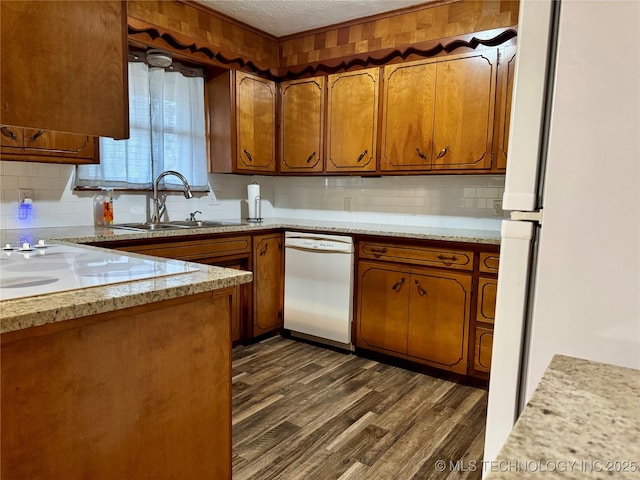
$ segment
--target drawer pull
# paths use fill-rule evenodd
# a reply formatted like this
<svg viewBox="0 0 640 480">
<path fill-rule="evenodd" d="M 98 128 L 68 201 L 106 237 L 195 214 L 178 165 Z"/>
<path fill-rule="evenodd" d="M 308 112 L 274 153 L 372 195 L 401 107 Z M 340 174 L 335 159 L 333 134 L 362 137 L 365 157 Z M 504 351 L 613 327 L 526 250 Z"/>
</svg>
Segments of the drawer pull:
<svg viewBox="0 0 640 480">
<path fill-rule="evenodd" d="M 307 164 L 310 163 L 316 154 L 315 150 L 311 155 L 309 155 L 306 161 Z"/>
<path fill-rule="evenodd" d="M 4 136 L 9 138 L 12 140 L 16 140 L 17 138 L 15 134 L 12 130 L 7 127 L 3 126 L 4 127 L 1 127 L 0 131 Z"/>
<path fill-rule="evenodd" d="M 423 159 L 427 159 L 426 153 L 425 155 L 422 151 L 421 151 L 419 147 L 416 147 L 416 151 L 419 157 Z"/>
<path fill-rule="evenodd" d="M 361 162 L 365 156 L 368 152 L 368 149 L 366 149 L 358 156 L 357 161 L 357 163 Z"/>
<path fill-rule="evenodd" d="M 41 129 L 42 130 L 39 130 L 28 138 L 32 142 L 34 141 L 45 133 L 45 130 Z"/>
<path fill-rule="evenodd" d="M 453 264 L 457 259 L 457 257 L 453 256 L 448 256 L 438 255 L 438 257 L 437 258 L 446 265 L 448 266 Z"/>
<path fill-rule="evenodd" d="M 385 247 L 371 247 L 370 249 L 371 253 L 373 253 L 376 258 L 379 258 L 387 252 L 387 248 Z"/>
<path fill-rule="evenodd" d="M 448 145 L 442 149 L 438 154 L 436 158 L 439 158 L 437 159 L 444 157 L 448 151 L 448 149 L 451 147 Z"/>
<path fill-rule="evenodd" d="M 267 243 L 262 251 L 259 252 L 259 256 L 263 256 L 267 254 L 269 244 Z"/>
<path fill-rule="evenodd" d="M 406 279 L 404 278 L 406 277 L 403 277 L 392 286 L 392 290 L 396 292 L 397 293 L 399 293 Z"/>
<path fill-rule="evenodd" d="M 427 291 L 423 289 L 419 281 L 417 280 L 415 280 L 415 284 L 419 294 L 422 296 L 426 296 L 427 295 Z"/>
<path fill-rule="evenodd" d="M 245 149 L 243 149 L 244 152 L 249 161 L 251 162 L 253 161 L 252 158 L 251 154 Z"/>
</svg>

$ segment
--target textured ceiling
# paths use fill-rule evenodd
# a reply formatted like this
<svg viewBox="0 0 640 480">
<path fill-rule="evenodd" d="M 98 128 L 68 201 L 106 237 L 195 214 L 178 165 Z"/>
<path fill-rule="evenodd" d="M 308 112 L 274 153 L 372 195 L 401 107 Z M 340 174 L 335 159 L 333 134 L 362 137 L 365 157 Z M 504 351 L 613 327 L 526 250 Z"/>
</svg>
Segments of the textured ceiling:
<svg viewBox="0 0 640 480">
<path fill-rule="evenodd" d="M 198 0 L 198 3 L 266 32 L 278 37 L 326 26 L 350 20 L 421 4 L 429 3 L 429 0 Z"/>
</svg>

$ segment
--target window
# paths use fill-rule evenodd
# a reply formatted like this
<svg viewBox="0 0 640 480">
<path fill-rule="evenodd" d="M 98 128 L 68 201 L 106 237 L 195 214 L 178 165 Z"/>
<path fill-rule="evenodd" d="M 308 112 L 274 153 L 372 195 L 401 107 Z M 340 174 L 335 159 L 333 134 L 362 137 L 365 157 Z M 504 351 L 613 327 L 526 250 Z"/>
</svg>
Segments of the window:
<svg viewBox="0 0 640 480">
<path fill-rule="evenodd" d="M 130 138 L 126 140 L 116 140 L 100 137 L 100 164 L 77 166 L 76 186 L 82 188 L 105 187 L 146 190 L 150 189 L 156 176 L 166 170 L 176 170 L 185 176 L 194 191 L 208 191 L 204 103 L 204 78 L 200 76 L 186 76 L 179 72 L 150 67 L 143 62 L 130 62 L 128 66 L 129 78 Z M 176 177 L 167 176 L 161 188 L 182 190 L 182 185 Z"/>
</svg>

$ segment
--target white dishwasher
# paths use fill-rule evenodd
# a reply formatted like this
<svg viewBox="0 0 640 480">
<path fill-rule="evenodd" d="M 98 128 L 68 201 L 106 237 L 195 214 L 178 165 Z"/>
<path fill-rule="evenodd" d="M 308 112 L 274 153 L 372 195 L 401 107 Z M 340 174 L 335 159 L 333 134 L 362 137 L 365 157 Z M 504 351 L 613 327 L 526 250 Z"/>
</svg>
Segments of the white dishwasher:
<svg viewBox="0 0 640 480">
<path fill-rule="evenodd" d="M 353 350 L 351 339 L 351 326 L 353 306 L 353 286 L 354 252 L 353 241 L 350 236 L 342 236 L 295 232 L 285 232 L 285 272 L 284 305 L 284 328 L 290 331 L 291 335 L 324 343 L 344 349 Z"/>
</svg>

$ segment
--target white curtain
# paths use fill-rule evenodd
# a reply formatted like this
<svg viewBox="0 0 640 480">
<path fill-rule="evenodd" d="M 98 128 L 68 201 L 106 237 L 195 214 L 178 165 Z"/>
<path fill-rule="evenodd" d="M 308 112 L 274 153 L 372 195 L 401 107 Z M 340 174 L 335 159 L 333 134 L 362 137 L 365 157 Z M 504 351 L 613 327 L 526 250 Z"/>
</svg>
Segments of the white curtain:
<svg viewBox="0 0 640 480">
<path fill-rule="evenodd" d="M 129 77 L 130 138 L 126 140 L 116 140 L 100 137 L 100 164 L 77 166 L 76 187 L 109 187 L 131 189 L 150 189 L 155 177 L 166 170 L 176 170 L 185 176 L 194 191 L 208 191 L 204 104 L 204 79 L 200 77 L 186 77 L 177 72 L 170 72 L 157 68 L 150 68 L 144 63 L 134 62 L 128 65 Z M 182 189 L 182 184 L 176 177 L 168 176 L 160 187 L 164 189 Z"/>
</svg>

